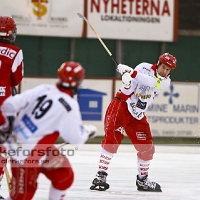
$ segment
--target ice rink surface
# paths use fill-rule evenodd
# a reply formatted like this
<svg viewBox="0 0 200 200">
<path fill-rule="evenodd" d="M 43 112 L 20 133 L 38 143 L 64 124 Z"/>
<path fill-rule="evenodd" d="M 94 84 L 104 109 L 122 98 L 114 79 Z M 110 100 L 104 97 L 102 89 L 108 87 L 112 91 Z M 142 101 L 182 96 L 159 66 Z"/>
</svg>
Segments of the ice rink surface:
<svg viewBox="0 0 200 200">
<path fill-rule="evenodd" d="M 137 173 L 137 158 L 135 148 L 131 145 L 121 145 L 117 154 L 115 154 L 109 167 L 107 181 L 110 185 L 110 189 L 102 192 L 96 191 L 90 191 L 89 188 L 98 168 L 100 145 L 88 144 L 77 148 L 67 145 L 62 148 L 69 149 L 75 149 L 75 156 L 67 156 L 72 164 L 75 174 L 75 179 L 73 184 L 66 194 L 66 199 L 71 200 L 88 200 L 92 199 L 107 200 L 183 200 L 200 200 L 200 146 L 178 145 L 180 146 L 168 145 L 156 145 L 156 152 L 150 166 L 149 175 L 150 180 L 156 181 L 161 185 L 163 192 L 156 193 L 150 192 L 140 192 L 136 190 L 135 182 Z M 40 174 L 38 181 L 38 189 L 33 199 L 36 200 L 48 200 L 48 195 L 50 184 L 49 180 L 44 176 Z M 8 193 L 7 185 L 5 175 L 2 182 L 1 196 L 7 197 Z"/>
</svg>

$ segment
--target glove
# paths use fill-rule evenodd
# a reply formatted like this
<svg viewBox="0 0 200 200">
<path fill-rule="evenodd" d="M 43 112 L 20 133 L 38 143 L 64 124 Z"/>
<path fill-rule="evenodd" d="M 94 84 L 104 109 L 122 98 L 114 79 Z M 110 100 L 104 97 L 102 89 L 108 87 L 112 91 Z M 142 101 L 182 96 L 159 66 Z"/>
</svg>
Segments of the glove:
<svg viewBox="0 0 200 200">
<path fill-rule="evenodd" d="M 160 78 L 156 77 L 155 80 L 156 78 L 157 84 L 155 87 L 157 89 L 159 89 L 161 85 L 161 81 Z"/>
<path fill-rule="evenodd" d="M 0 144 L 1 144 L 5 143 L 11 134 L 12 132 L 12 126 L 15 118 L 14 116 L 11 116 L 7 117 L 7 123 L 6 121 L 7 126 L 5 127 L 4 125 L 0 127 Z"/>
<path fill-rule="evenodd" d="M 132 74 L 134 70 L 130 67 L 126 65 L 122 64 L 119 64 L 117 67 L 117 71 L 122 75 L 127 72 L 131 74 Z"/>
<path fill-rule="evenodd" d="M 127 72 L 123 74 L 122 77 L 122 81 L 125 88 L 130 88 L 132 78 L 130 74 L 130 73 Z"/>
<path fill-rule="evenodd" d="M 92 125 L 83 125 L 84 129 L 87 131 L 88 135 L 88 139 L 93 139 L 95 136 L 96 138 L 97 130 L 96 126 Z"/>
</svg>

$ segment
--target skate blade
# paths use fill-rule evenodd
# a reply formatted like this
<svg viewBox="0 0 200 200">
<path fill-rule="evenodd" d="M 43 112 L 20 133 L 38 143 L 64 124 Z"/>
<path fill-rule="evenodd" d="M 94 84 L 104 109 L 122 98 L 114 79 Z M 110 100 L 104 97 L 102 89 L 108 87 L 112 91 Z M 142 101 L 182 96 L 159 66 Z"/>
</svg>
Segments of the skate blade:
<svg viewBox="0 0 200 200">
<path fill-rule="evenodd" d="M 94 185 L 93 184 L 90 188 L 90 190 L 102 191 L 106 191 L 109 187 L 105 187 Z"/>
<path fill-rule="evenodd" d="M 160 190 L 151 190 L 139 189 L 140 188 L 136 189 L 141 192 L 162 192 L 161 188 Z"/>
</svg>

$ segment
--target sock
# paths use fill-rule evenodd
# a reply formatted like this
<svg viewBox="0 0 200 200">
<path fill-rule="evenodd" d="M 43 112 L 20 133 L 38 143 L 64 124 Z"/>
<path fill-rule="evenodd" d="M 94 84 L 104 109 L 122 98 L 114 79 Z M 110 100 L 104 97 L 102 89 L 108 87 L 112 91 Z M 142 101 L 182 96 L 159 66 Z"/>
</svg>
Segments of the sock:
<svg viewBox="0 0 200 200">
<path fill-rule="evenodd" d="M 103 171 L 107 172 L 110 162 L 113 156 L 113 153 L 111 153 L 107 151 L 103 148 L 102 147 L 100 154 L 99 167 L 99 171 Z"/>
<path fill-rule="evenodd" d="M 64 200 L 65 199 L 66 191 L 67 190 L 59 190 L 53 187 L 53 185 L 51 185 L 49 193 L 49 200 Z"/>
<path fill-rule="evenodd" d="M 140 179 L 149 174 L 148 173 L 148 172 L 150 164 L 150 160 L 148 160 L 146 161 L 138 158 L 138 171 L 139 175 L 138 173 Z"/>
</svg>

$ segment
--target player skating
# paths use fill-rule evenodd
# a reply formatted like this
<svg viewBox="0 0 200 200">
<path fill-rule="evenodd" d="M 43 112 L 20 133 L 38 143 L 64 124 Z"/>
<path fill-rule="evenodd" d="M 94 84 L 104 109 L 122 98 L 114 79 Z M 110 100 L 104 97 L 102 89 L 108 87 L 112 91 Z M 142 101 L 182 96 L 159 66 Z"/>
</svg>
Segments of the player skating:
<svg viewBox="0 0 200 200">
<path fill-rule="evenodd" d="M 98 171 L 92 183 L 91 190 L 98 190 L 103 191 L 108 189 L 109 185 L 106 181 L 109 166 L 113 156 L 117 151 L 120 144 L 125 135 L 127 135 L 137 151 L 138 167 L 138 174 L 136 178 L 136 182 L 137 190 L 142 191 L 146 191 L 161 192 L 161 186 L 157 183 L 149 180 L 148 175 L 149 167 L 155 151 L 154 145 L 152 140 L 152 136 L 149 124 L 145 115 L 145 111 L 146 111 L 156 95 L 161 91 L 169 87 L 171 80 L 169 76 L 172 71 L 176 68 L 176 58 L 169 53 L 165 53 L 159 57 L 157 64 L 142 63 L 137 66 L 134 70 L 128 66 L 119 64 L 117 69 L 121 73 L 123 85 L 109 105 L 106 112 L 104 122 L 104 129 L 105 133 L 100 154 Z"/>
<path fill-rule="evenodd" d="M 0 105 L 2 105 L 3 101 L 11 95 L 11 87 L 13 87 L 17 86 L 21 82 L 23 75 L 23 53 L 21 48 L 13 44 L 16 38 L 17 29 L 15 21 L 11 17 L 5 16 L 0 16 Z M 4 173 L 6 165 L 6 159 L 4 156 L 0 156 L 0 187 L 1 185 L 1 181 L 4 175 Z M 4 199 L 0 194 L 0 200 Z M 1 154 L 4 155 L 6 154 Z"/>
<path fill-rule="evenodd" d="M 48 200 L 64 199 L 66 190 L 72 185 L 74 178 L 74 174 L 71 166 L 67 158 L 59 152 L 57 148 L 54 147 L 54 144 L 59 137 L 63 138 L 65 142 L 76 145 L 84 144 L 88 139 L 93 137 L 96 132 L 96 127 L 91 125 L 85 126 L 83 127 L 78 102 L 72 98 L 77 89 L 84 78 L 85 72 L 84 68 L 77 62 L 64 62 L 58 70 L 59 82 L 55 85 L 45 84 L 41 85 L 17 95 L 9 98 L 4 102 L 1 108 L 3 112 L 0 113 L 0 121 L 1 129 L 0 140 L 2 143 L 9 137 L 11 124 L 9 119 L 17 112 L 20 112 L 13 124 L 13 134 L 16 138 L 15 142 L 12 137 L 8 139 L 9 146 L 7 151 L 12 150 L 16 153 L 11 155 L 12 184 L 10 196 L 10 199 L 15 200 L 28 200 L 32 199 L 37 188 L 37 179 L 39 174 L 42 173 L 51 181 L 51 185 Z M 21 150 L 16 143 L 20 143 L 22 147 Z M 3 116 L 10 116 L 8 118 Z"/>
</svg>

